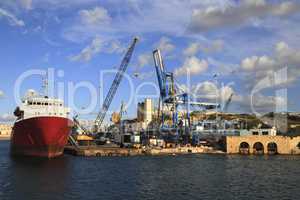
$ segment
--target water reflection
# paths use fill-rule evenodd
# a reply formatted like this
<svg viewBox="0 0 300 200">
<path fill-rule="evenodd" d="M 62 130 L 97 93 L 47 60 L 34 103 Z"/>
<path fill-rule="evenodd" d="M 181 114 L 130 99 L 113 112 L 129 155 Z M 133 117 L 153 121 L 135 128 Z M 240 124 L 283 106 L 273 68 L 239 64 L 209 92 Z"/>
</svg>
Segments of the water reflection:
<svg viewBox="0 0 300 200">
<path fill-rule="evenodd" d="M 63 196 L 65 191 L 68 189 L 70 172 L 70 159 L 67 157 L 61 157 L 53 159 L 49 159 L 26 157 L 16 157 L 10 156 L 9 151 L 7 150 L 1 152 L 2 160 L 0 165 L 0 169 L 3 173 L 0 180 L 1 188 L 0 199 L 5 199 L 9 197 L 13 199 L 24 199 L 25 196 L 28 199 L 47 199 L 51 197 L 59 196 Z"/>
</svg>

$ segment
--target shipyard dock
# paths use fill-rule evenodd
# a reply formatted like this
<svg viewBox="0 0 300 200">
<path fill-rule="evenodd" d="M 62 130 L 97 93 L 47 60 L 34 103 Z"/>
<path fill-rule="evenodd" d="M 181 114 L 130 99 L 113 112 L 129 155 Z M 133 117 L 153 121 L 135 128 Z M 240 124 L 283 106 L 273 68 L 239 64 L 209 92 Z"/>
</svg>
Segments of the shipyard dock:
<svg viewBox="0 0 300 200">
<path fill-rule="evenodd" d="M 209 153 L 224 154 L 224 152 L 216 150 L 211 149 L 213 148 L 207 147 L 187 147 L 165 148 L 124 148 L 116 147 L 94 146 L 89 146 L 91 147 L 86 146 L 78 147 L 70 146 L 66 146 L 65 149 L 65 154 L 68 154 L 76 156 L 95 156 L 99 157 L 106 156 L 139 156 L 146 155 L 153 156 L 158 155 L 171 155 L 192 154 Z"/>
</svg>

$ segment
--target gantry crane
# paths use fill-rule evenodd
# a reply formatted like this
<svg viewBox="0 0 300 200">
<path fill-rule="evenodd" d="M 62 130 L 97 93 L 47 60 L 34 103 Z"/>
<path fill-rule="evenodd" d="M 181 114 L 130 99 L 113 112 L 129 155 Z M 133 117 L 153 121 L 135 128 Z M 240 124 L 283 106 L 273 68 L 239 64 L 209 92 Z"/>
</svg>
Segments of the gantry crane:
<svg viewBox="0 0 300 200">
<path fill-rule="evenodd" d="M 177 114 L 178 98 L 181 96 L 174 96 L 176 95 L 176 91 L 174 83 L 174 78 L 173 73 L 169 72 L 166 72 L 161 54 L 160 49 L 159 51 L 158 49 L 153 51 L 153 55 L 154 61 L 160 92 L 160 108 L 163 112 L 164 108 L 164 105 L 167 104 L 173 107 L 171 109 L 173 112 L 172 119 L 173 123 L 173 127 L 174 129 L 177 123 Z M 164 127 L 164 115 L 162 111 L 162 124 Z M 184 97 L 185 94 L 180 95 Z"/>
<path fill-rule="evenodd" d="M 178 124 L 178 106 L 183 104 L 186 108 L 186 115 L 185 119 L 187 119 L 189 123 L 185 123 L 189 128 L 190 124 L 190 115 L 189 111 L 190 105 L 194 106 L 198 106 L 207 109 L 211 109 L 220 106 L 214 103 L 210 103 L 200 102 L 191 101 L 190 96 L 187 92 L 180 92 L 179 94 L 180 89 L 174 83 L 174 77 L 173 73 L 166 71 L 160 50 L 156 48 L 153 52 L 154 63 L 156 71 L 160 93 L 160 108 L 162 112 L 161 119 L 162 128 L 164 125 L 164 105 L 171 105 L 172 117 L 172 121 L 173 123 L 172 128 L 177 128 Z"/>
</svg>

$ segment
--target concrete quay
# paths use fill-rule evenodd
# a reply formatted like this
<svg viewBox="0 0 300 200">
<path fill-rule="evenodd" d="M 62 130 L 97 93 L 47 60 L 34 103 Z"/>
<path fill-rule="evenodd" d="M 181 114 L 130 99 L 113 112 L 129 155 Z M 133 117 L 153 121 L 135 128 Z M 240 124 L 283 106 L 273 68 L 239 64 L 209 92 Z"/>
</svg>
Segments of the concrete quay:
<svg viewBox="0 0 300 200">
<path fill-rule="evenodd" d="M 3 140 L 10 140 L 11 136 L 1 136 L 0 134 L 0 141 Z"/>
<path fill-rule="evenodd" d="M 95 156 L 99 157 L 106 156 L 137 156 L 148 155 L 152 156 L 167 155 L 171 155 L 192 154 L 211 153 L 220 154 L 224 154 L 225 152 L 215 150 L 209 147 L 186 147 L 164 148 L 147 148 L 143 149 L 129 148 L 111 147 L 91 146 L 84 147 L 84 146 L 76 148 L 77 147 L 72 146 L 69 146 L 65 147 L 65 154 L 70 154 L 76 156 Z"/>
</svg>

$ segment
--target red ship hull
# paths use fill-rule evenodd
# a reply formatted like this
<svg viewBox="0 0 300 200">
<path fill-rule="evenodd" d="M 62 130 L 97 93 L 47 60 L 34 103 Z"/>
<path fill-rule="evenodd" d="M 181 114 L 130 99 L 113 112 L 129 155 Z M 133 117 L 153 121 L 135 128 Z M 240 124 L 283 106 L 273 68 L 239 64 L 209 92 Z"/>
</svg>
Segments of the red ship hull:
<svg viewBox="0 0 300 200">
<path fill-rule="evenodd" d="M 59 156 L 63 154 L 64 146 L 67 144 L 68 136 L 72 126 L 72 121 L 66 118 L 50 116 L 46 117 L 39 116 L 37 117 L 26 119 L 15 123 L 13 129 L 11 141 L 11 153 L 14 155 L 32 156 L 39 157 L 44 157 L 51 158 Z"/>
</svg>

